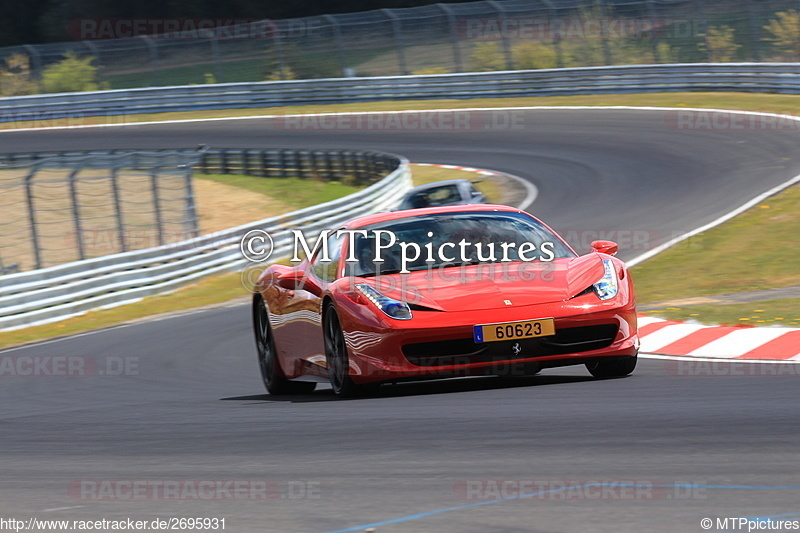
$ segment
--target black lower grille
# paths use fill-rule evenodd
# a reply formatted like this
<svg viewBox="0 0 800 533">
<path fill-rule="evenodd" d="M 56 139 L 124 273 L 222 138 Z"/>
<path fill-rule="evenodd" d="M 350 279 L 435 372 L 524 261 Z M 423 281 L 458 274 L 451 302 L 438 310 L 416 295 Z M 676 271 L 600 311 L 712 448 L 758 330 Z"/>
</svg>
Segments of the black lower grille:
<svg viewBox="0 0 800 533">
<path fill-rule="evenodd" d="M 616 337 L 618 326 L 613 324 L 558 329 L 555 335 L 525 339 L 485 343 L 475 343 L 472 338 L 467 338 L 409 344 L 403 346 L 402 350 L 407 360 L 416 366 L 432 366 L 459 365 L 520 359 L 541 356 L 584 352 L 608 347 Z"/>
</svg>

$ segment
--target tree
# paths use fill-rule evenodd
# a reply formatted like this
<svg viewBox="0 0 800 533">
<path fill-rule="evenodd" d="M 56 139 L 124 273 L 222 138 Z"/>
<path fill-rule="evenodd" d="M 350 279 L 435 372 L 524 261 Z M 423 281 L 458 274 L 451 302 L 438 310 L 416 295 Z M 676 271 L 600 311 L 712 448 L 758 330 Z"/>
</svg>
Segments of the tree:
<svg viewBox="0 0 800 533">
<path fill-rule="evenodd" d="M 772 42 L 781 50 L 788 53 L 792 60 L 800 60 L 800 15 L 795 9 L 783 12 L 776 13 L 776 18 L 771 20 L 769 24 L 763 27 L 773 36 L 764 39 Z"/>
<path fill-rule="evenodd" d="M 97 68 L 92 64 L 94 57 L 82 58 L 72 52 L 67 52 L 63 60 L 48 66 L 43 70 L 41 83 L 43 91 L 50 93 L 91 91 L 97 90 L 101 88 L 97 80 Z"/>
<path fill-rule="evenodd" d="M 718 27 L 713 26 L 708 28 L 705 34 L 701 35 L 704 38 L 704 42 L 700 43 L 700 49 L 708 54 L 708 60 L 711 62 L 731 62 L 740 46 L 735 43 L 735 30 L 727 25 L 723 25 Z"/>
<path fill-rule="evenodd" d="M 525 42 L 514 46 L 512 50 L 515 69 L 541 69 L 556 68 L 558 65 L 558 54 L 555 45 L 533 41 L 531 42 Z"/>
<path fill-rule="evenodd" d="M 32 76 L 29 57 L 23 54 L 14 54 L 4 60 L 4 66 L 0 67 L 0 95 L 5 96 L 12 96 L 32 94 L 38 92 L 38 86 Z"/>
<path fill-rule="evenodd" d="M 503 70 L 505 67 L 504 57 L 500 45 L 494 41 L 476 43 L 471 55 L 472 70 L 477 72 L 482 71 L 490 71 Z"/>
</svg>

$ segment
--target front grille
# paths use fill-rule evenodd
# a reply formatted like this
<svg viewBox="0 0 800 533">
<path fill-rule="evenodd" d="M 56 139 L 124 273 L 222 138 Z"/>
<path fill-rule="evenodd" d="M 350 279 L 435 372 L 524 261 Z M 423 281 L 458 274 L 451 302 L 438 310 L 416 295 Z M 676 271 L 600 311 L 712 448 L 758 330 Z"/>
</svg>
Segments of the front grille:
<svg viewBox="0 0 800 533">
<path fill-rule="evenodd" d="M 619 327 L 613 324 L 558 329 L 555 335 L 525 339 L 484 343 L 475 343 L 472 338 L 465 338 L 403 345 L 402 350 L 407 360 L 412 364 L 419 366 L 447 366 L 511 360 L 542 356 L 584 352 L 601 349 L 609 346 L 616 336 Z M 515 353 L 514 346 L 519 343 L 519 352 Z"/>
</svg>

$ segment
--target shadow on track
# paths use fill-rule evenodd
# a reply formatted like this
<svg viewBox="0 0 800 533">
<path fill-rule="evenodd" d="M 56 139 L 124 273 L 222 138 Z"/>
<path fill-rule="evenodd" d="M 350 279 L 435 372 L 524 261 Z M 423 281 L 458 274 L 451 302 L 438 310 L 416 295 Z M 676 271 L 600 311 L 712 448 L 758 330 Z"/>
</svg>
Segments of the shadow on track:
<svg viewBox="0 0 800 533">
<path fill-rule="evenodd" d="M 298 395 L 274 396 L 267 394 L 250 395 L 235 397 L 221 398 L 220 401 L 241 401 L 275 403 L 304 403 L 334 401 L 355 401 L 414 396 L 461 393 L 538 386 L 578 383 L 598 380 L 590 376 L 560 375 L 537 375 L 525 377 L 504 378 L 496 377 L 476 377 L 447 379 L 389 384 L 382 385 L 376 392 L 362 397 L 343 399 L 336 398 L 331 389 L 318 390 L 310 394 Z"/>
</svg>

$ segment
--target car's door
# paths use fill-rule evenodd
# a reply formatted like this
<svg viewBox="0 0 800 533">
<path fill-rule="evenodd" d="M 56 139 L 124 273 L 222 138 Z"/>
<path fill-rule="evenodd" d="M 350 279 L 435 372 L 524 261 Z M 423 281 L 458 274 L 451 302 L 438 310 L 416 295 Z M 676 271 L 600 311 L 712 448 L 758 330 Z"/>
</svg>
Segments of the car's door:
<svg viewBox="0 0 800 533">
<path fill-rule="evenodd" d="M 297 295 L 305 299 L 305 307 L 306 311 L 298 322 L 295 329 L 298 343 L 298 356 L 304 360 L 300 364 L 316 366 L 324 366 L 325 355 L 322 328 L 322 296 L 309 291 L 298 290 Z M 314 254 L 309 262 L 306 275 L 310 282 L 324 290 L 329 283 L 335 281 L 341 256 L 344 237 L 336 238 L 336 232 L 332 232 L 327 242 L 328 252 L 326 256 L 324 247 L 320 247 Z"/>
</svg>

